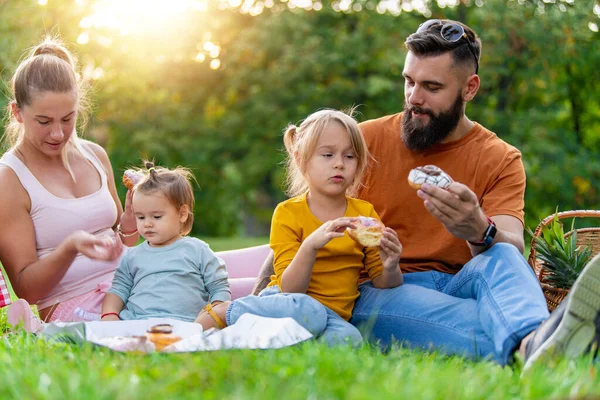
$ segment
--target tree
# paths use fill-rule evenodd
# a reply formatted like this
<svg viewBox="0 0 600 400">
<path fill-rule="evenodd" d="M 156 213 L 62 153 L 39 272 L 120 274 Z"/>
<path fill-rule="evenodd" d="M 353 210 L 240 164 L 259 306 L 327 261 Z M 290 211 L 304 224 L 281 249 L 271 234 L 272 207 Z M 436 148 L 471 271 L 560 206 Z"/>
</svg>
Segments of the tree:
<svg viewBox="0 0 600 400">
<path fill-rule="evenodd" d="M 254 2 L 242 2 L 239 7 L 223 7 L 229 2 L 217 1 L 200 2 L 206 9 L 190 9 L 185 12 L 147 22 L 142 33 L 123 36 L 111 27 L 80 22 L 92 12 L 93 2 L 54 0 L 43 7 L 32 3 L 0 1 L 0 66 L 5 82 L 13 72 L 23 48 L 34 45 L 46 31 L 59 33 L 68 43 L 83 42 L 73 47 L 81 60 L 84 77 L 94 83 L 94 115 L 86 135 L 104 145 L 112 159 L 117 181 L 125 168 L 141 164 L 141 158 L 154 158 L 159 165 L 191 167 L 198 179 L 195 234 L 267 233 L 274 205 L 282 199 L 283 154 L 282 132 L 288 123 L 296 123 L 320 107 L 345 108 L 358 104 L 361 120 L 401 111 L 403 100 L 404 39 L 427 17 L 460 19 L 479 32 L 484 44 L 480 70 L 483 87 L 468 107 L 469 115 L 521 150 L 528 177 L 526 197 L 526 223 L 531 226 L 556 209 L 599 207 L 600 167 L 597 155 L 600 144 L 600 118 L 598 30 L 600 4 L 588 1 L 507 0 L 503 2 L 461 1 L 458 7 L 440 7 L 437 2 L 427 2 L 423 11 L 402 12 L 403 3 L 368 0 L 322 2 L 322 10 L 291 8 L 292 1 Z M 121 196 L 126 190 L 118 184 Z"/>
</svg>

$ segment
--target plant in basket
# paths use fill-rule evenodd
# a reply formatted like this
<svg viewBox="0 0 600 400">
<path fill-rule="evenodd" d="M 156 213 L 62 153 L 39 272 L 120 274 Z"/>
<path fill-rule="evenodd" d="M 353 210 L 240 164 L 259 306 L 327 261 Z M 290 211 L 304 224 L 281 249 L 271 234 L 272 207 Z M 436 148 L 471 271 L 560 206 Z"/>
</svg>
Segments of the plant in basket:
<svg viewBox="0 0 600 400">
<path fill-rule="evenodd" d="M 535 236 L 529 228 L 528 231 L 535 240 L 537 255 L 537 259 L 541 262 L 541 267 L 545 270 L 543 282 L 555 288 L 564 289 L 569 290 L 583 269 L 590 259 L 592 254 L 592 250 L 591 246 L 577 246 L 577 232 L 574 228 L 575 218 L 573 218 L 570 231 L 565 234 L 563 224 L 559 221 L 557 212 L 549 226 L 543 228 L 541 236 Z"/>
</svg>

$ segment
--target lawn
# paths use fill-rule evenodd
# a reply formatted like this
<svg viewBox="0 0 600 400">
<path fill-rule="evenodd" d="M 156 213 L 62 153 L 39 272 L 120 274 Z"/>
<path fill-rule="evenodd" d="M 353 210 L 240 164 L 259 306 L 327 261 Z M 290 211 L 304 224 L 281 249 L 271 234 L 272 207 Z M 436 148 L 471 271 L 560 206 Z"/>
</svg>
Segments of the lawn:
<svg viewBox="0 0 600 400">
<path fill-rule="evenodd" d="M 587 398 L 600 396 L 600 378 L 588 359 L 573 361 L 562 360 L 548 366 L 540 365 L 522 378 L 520 366 L 502 368 L 490 362 L 474 362 L 457 357 L 450 357 L 398 348 L 384 354 L 366 345 L 358 350 L 343 348 L 329 349 L 313 341 L 287 349 L 262 351 L 230 351 L 181 354 L 159 354 L 145 355 L 123 354 L 90 345 L 79 346 L 45 341 L 19 331 L 7 332 L 5 313 L 0 311 L 0 331 L 4 331 L 0 346 L 0 399 L 142 399 L 151 398 L 174 399 L 360 399 L 401 398 L 414 399 L 486 399 Z M 207 242 L 217 251 L 265 243 L 265 239 L 224 240 L 208 238 Z"/>
</svg>

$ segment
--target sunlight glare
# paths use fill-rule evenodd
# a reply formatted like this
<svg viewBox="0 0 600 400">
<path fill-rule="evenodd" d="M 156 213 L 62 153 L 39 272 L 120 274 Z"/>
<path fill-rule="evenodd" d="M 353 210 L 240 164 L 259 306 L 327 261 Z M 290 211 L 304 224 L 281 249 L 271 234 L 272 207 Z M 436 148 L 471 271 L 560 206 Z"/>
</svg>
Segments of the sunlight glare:
<svg viewBox="0 0 600 400">
<path fill-rule="evenodd" d="M 299 8 L 310 9 L 311 9 L 313 5 L 313 1 L 311 0 L 292 0 L 291 2 L 290 0 L 290 5 L 293 5 Z"/>
<path fill-rule="evenodd" d="M 339 3 L 339 7 L 341 11 L 347 11 L 349 10 L 351 5 L 351 1 L 349 0 L 341 0 Z"/>
<path fill-rule="evenodd" d="M 104 47 L 108 48 L 109 47 L 112 45 L 112 41 L 109 37 L 103 36 L 97 36 L 96 39 L 98 43 Z"/>
<path fill-rule="evenodd" d="M 37 3 L 42 6 L 48 5 L 47 4 L 47 0 L 38 0 L 38 2 Z"/>
<path fill-rule="evenodd" d="M 208 0 L 97 0 L 91 7 L 92 13 L 80 20 L 80 26 L 85 29 L 92 27 L 97 28 L 106 28 L 119 31 L 121 35 L 136 34 L 154 30 L 173 21 L 173 17 L 184 16 L 187 10 L 204 11 L 208 8 Z"/>
<path fill-rule="evenodd" d="M 213 59 L 210 63 L 210 67 L 211 69 L 216 70 L 220 67 L 221 63 L 219 59 Z"/>
<path fill-rule="evenodd" d="M 193 8 L 198 11 L 206 11 L 208 7 L 207 0 L 203 0 L 205 1 L 197 1 L 193 2 Z"/>
<path fill-rule="evenodd" d="M 218 46 L 217 46 L 213 43 L 209 41 L 208 41 L 203 44 L 203 46 L 204 50 L 208 52 L 212 52 L 213 50 L 218 49 Z"/>
<path fill-rule="evenodd" d="M 77 43 L 83 45 L 88 43 L 89 41 L 89 33 L 87 32 L 82 32 L 77 38 Z"/>
<path fill-rule="evenodd" d="M 104 75 L 104 72 L 102 68 L 98 67 L 96 68 L 95 68 L 92 74 L 92 79 L 95 80 L 101 79 Z"/>
<path fill-rule="evenodd" d="M 403 12 L 411 12 L 415 10 L 426 16 L 431 16 L 431 11 L 430 9 L 432 0 L 377 0 L 369 1 L 345 0 L 333 0 L 328 2 L 330 7 L 335 11 L 347 13 L 352 12 L 361 12 L 364 5 L 370 10 L 374 9 L 381 14 L 389 13 L 396 16 Z M 266 9 L 270 9 L 274 8 L 275 0 L 218 0 L 218 8 L 222 10 L 229 9 L 238 9 L 241 13 L 253 16 L 259 15 Z M 279 2 L 291 10 L 298 9 L 311 10 L 318 11 L 323 9 L 325 3 L 321 0 L 279 0 Z M 461 4 L 461 0 L 435 0 L 439 8 L 454 8 Z M 474 0 L 480 7 L 484 0 Z"/>
</svg>

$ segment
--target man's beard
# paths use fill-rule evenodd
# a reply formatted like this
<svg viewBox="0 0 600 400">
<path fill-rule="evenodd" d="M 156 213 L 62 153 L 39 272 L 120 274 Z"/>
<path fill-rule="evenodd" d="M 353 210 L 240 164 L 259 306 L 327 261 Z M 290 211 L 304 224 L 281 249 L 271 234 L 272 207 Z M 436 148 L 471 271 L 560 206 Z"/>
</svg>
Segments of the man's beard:
<svg viewBox="0 0 600 400">
<path fill-rule="evenodd" d="M 402 139 L 406 147 L 410 150 L 419 152 L 427 149 L 436 144 L 443 142 L 457 126 L 463 114 L 463 110 L 464 102 L 460 93 L 456 98 L 452 106 L 447 110 L 443 111 L 436 115 L 430 109 L 426 109 L 415 106 L 409 106 L 404 102 L 404 113 L 402 121 Z M 413 119 L 412 115 L 412 111 L 428 115 L 431 120 L 425 125 L 423 125 Z"/>
</svg>

